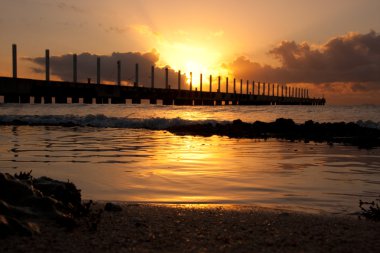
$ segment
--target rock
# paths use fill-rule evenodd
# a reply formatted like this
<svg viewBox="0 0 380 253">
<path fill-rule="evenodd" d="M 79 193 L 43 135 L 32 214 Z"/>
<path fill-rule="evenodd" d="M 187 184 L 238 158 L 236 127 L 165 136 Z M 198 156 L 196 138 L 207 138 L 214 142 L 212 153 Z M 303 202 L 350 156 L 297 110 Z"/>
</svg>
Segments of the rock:
<svg viewBox="0 0 380 253">
<path fill-rule="evenodd" d="M 69 182 L 63 182 L 56 180 L 51 179 L 47 177 L 41 177 L 32 181 L 35 188 L 42 192 L 44 196 L 51 197 L 61 202 L 65 205 L 71 204 L 73 207 L 77 207 L 81 206 L 81 195 L 80 190 L 78 190 L 74 184 Z"/>
<path fill-rule="evenodd" d="M 32 186 L 27 184 L 20 180 L 6 173 L 7 174 L 0 173 L 0 199 L 8 203 L 15 205 L 22 204 L 23 201 L 27 198 L 32 198 L 36 196 L 36 194 Z"/>
<path fill-rule="evenodd" d="M 28 207 L 23 207 L 15 206 L 11 205 L 4 201 L 0 199 L 0 213 L 3 215 L 10 215 L 20 217 L 33 217 L 37 216 L 35 212 L 34 212 Z"/>
<path fill-rule="evenodd" d="M 29 236 L 40 233 L 38 225 L 27 221 L 31 217 L 43 220 L 49 219 L 55 221 L 59 224 L 70 229 L 78 225 L 74 218 L 88 212 L 92 202 L 86 206 L 81 204 L 81 194 L 74 184 L 69 182 L 63 182 L 45 177 L 34 179 L 30 173 L 20 173 L 13 176 L 9 174 L 0 173 L 0 237 L 6 237 L 12 235 L 22 235 Z M 117 211 L 120 207 L 116 205 L 109 207 L 110 210 Z"/>
<path fill-rule="evenodd" d="M 122 207 L 119 205 L 109 202 L 105 204 L 104 210 L 110 212 L 118 212 L 122 211 Z"/>
<path fill-rule="evenodd" d="M 40 232 L 38 225 L 34 223 L 21 221 L 18 219 L 10 217 L 7 217 L 0 215 L 0 238 L 4 238 L 9 236 L 12 235 L 31 236 L 34 234 L 39 234 Z"/>
</svg>

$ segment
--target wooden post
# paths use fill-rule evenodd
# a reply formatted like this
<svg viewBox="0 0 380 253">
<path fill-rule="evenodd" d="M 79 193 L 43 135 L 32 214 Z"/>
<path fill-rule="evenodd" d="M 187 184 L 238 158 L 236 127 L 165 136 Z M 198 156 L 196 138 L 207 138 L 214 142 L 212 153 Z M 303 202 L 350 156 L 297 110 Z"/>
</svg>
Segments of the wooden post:
<svg viewBox="0 0 380 253">
<path fill-rule="evenodd" d="M 279 84 L 277 84 L 277 95 L 275 96 L 279 97 Z"/>
<path fill-rule="evenodd" d="M 265 95 L 266 85 L 265 81 L 263 84 L 263 95 Z"/>
<path fill-rule="evenodd" d="M 236 78 L 234 78 L 233 83 L 233 93 L 236 94 Z"/>
<path fill-rule="evenodd" d="M 267 95 L 270 96 L 271 90 L 271 85 L 272 84 L 268 83 L 268 91 Z"/>
<path fill-rule="evenodd" d="M 252 95 L 255 95 L 255 81 L 253 81 L 252 84 Z"/>
<path fill-rule="evenodd" d="M 226 94 L 228 94 L 228 85 L 229 87 L 228 81 L 228 77 L 226 77 Z"/>
<path fill-rule="evenodd" d="M 169 81 L 168 72 L 168 68 L 165 68 L 165 88 L 168 89 L 169 87 Z"/>
<path fill-rule="evenodd" d="M 76 83 L 77 83 L 77 56 L 75 53 L 73 56 L 73 82 Z"/>
<path fill-rule="evenodd" d="M 117 62 L 117 85 L 120 86 L 121 84 L 121 62 L 119 59 Z"/>
<path fill-rule="evenodd" d="M 155 83 L 155 67 L 153 66 L 151 66 L 151 87 L 153 90 Z"/>
<path fill-rule="evenodd" d="M 49 49 L 46 49 L 45 52 L 45 65 L 46 77 L 46 81 L 49 82 L 50 80 L 50 53 Z"/>
<path fill-rule="evenodd" d="M 262 83 L 258 82 L 258 93 L 256 94 L 260 95 L 260 91 L 261 87 L 260 88 L 261 84 Z"/>
<path fill-rule="evenodd" d="M 18 45 L 14 44 L 12 46 L 12 58 L 13 74 L 13 78 L 17 78 L 17 46 Z"/>
<path fill-rule="evenodd" d="M 243 85 L 243 81 L 241 78 L 240 83 L 240 94 L 242 94 Z"/>
<path fill-rule="evenodd" d="M 247 80 L 246 85 L 246 93 L 248 96 L 249 92 L 249 80 Z"/>
<path fill-rule="evenodd" d="M 203 74 L 201 72 L 200 77 L 200 92 L 202 95 L 203 78 Z"/>
<path fill-rule="evenodd" d="M 276 85 L 272 84 L 272 96 L 274 97 L 275 93 L 274 89 L 275 91 L 274 86 Z"/>
<path fill-rule="evenodd" d="M 100 75 L 101 69 L 101 61 L 100 57 L 97 57 L 97 84 L 100 85 L 101 81 L 101 73 Z"/>
<path fill-rule="evenodd" d="M 209 86 L 210 84 L 209 89 L 210 94 L 212 91 L 212 75 L 210 75 L 209 80 Z"/>
<path fill-rule="evenodd" d="M 220 85 L 221 87 L 221 78 L 222 77 L 218 76 L 218 93 L 221 92 L 220 87 L 221 89 Z"/>
<path fill-rule="evenodd" d="M 192 72 L 190 72 L 190 91 L 192 91 Z"/>
<path fill-rule="evenodd" d="M 178 74 L 178 89 L 180 92 L 181 88 L 181 72 L 179 69 Z"/>
<path fill-rule="evenodd" d="M 139 83 L 139 65 L 137 62 L 135 65 L 135 80 L 134 87 L 138 87 Z"/>
</svg>

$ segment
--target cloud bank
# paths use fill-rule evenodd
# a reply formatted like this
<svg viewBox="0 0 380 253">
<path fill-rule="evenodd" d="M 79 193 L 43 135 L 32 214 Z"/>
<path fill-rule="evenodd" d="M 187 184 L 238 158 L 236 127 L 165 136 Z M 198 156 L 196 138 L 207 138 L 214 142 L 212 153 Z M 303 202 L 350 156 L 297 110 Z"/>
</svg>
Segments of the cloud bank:
<svg viewBox="0 0 380 253">
<path fill-rule="evenodd" d="M 314 83 L 351 82 L 380 82 L 380 35 L 373 31 L 366 34 L 350 33 L 345 35 L 333 38 L 324 44 L 317 46 L 310 45 L 305 42 L 301 43 L 297 43 L 293 41 L 283 41 L 268 52 L 273 56 L 280 61 L 281 66 L 277 68 L 252 61 L 245 57 L 239 57 L 229 65 L 235 74 L 244 78 L 275 82 L 284 81 L 294 83 Z"/>
<path fill-rule="evenodd" d="M 78 81 L 83 82 L 87 82 L 89 77 L 94 84 L 96 81 L 97 61 L 97 57 L 100 57 L 101 61 L 101 79 L 102 83 L 117 83 L 117 62 L 121 61 L 121 74 L 122 84 L 131 85 L 135 82 L 135 64 L 139 64 L 139 86 L 150 87 L 151 83 L 151 67 L 155 65 L 159 59 L 159 54 L 155 51 L 146 53 L 137 53 L 133 52 L 123 53 L 113 53 L 110 55 L 103 55 L 99 56 L 94 54 L 86 53 L 77 54 L 77 69 Z M 61 80 L 66 81 L 73 81 L 73 54 L 66 54 L 59 56 L 51 56 L 50 58 L 51 74 Z M 165 87 L 165 67 L 161 68 L 155 67 L 155 87 Z M 38 66 L 32 70 L 36 73 L 45 73 L 45 57 L 39 57 L 35 58 L 26 58 Z M 172 88 L 177 87 L 178 79 L 178 73 L 168 67 L 169 69 L 169 84 Z M 185 84 L 185 76 L 182 76 L 181 81 L 183 88 Z"/>
</svg>

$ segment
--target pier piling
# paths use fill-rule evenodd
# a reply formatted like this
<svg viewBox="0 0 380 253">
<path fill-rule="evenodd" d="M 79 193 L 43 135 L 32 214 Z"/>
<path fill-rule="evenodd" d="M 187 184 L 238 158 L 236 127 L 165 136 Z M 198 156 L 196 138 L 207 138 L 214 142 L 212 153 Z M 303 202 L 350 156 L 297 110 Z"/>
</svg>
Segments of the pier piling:
<svg viewBox="0 0 380 253">
<path fill-rule="evenodd" d="M 209 80 L 209 91 L 211 94 L 212 90 L 212 75 L 210 75 Z"/>
<path fill-rule="evenodd" d="M 119 59 L 117 62 L 117 86 L 121 86 L 121 62 Z"/>
<path fill-rule="evenodd" d="M 48 83 L 50 80 L 50 53 L 49 49 L 46 49 L 45 52 L 45 66 L 46 78 L 45 78 Z"/>
<path fill-rule="evenodd" d="M 100 85 L 101 81 L 101 73 L 100 75 L 101 67 L 101 61 L 100 57 L 97 57 L 97 84 Z"/>
<path fill-rule="evenodd" d="M 73 83 L 77 83 L 77 55 L 75 54 L 73 54 Z"/>
<path fill-rule="evenodd" d="M 136 63 L 135 66 L 135 78 L 134 87 L 138 87 L 139 85 L 139 64 Z"/>
<path fill-rule="evenodd" d="M 154 89 L 155 83 L 155 67 L 153 66 L 151 66 L 151 88 Z M 150 103 L 152 104 L 152 100 Z"/>
<path fill-rule="evenodd" d="M 14 44 L 12 46 L 12 58 L 13 74 L 13 78 L 17 78 L 17 46 L 18 45 Z"/>
<path fill-rule="evenodd" d="M 181 91 L 181 72 L 179 69 L 178 74 L 178 91 Z"/>
<path fill-rule="evenodd" d="M 165 88 L 168 89 L 169 89 L 169 77 L 168 74 L 169 76 L 168 72 L 168 68 L 165 68 Z"/>
</svg>

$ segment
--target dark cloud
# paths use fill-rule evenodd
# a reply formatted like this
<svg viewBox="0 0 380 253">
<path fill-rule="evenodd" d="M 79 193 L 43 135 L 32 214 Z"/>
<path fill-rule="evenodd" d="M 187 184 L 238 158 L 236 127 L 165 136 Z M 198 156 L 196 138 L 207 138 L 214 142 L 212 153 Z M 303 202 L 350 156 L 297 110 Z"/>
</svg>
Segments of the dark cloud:
<svg viewBox="0 0 380 253">
<path fill-rule="evenodd" d="M 297 43 L 293 41 L 284 41 L 268 52 L 279 60 L 282 65 L 278 68 L 253 62 L 245 57 L 239 57 L 229 65 L 235 74 L 244 78 L 274 82 L 279 82 L 283 81 L 295 83 L 305 82 L 312 83 L 353 82 L 361 83 L 380 82 L 380 35 L 373 31 L 366 34 L 360 34 L 352 33 L 333 38 L 323 45 L 315 47 L 305 43 Z"/>
<path fill-rule="evenodd" d="M 126 53 L 113 53 L 110 55 L 105 55 L 99 56 L 101 60 L 101 76 L 102 82 L 109 83 L 115 83 L 117 79 L 117 61 L 121 61 L 121 76 L 123 84 L 132 85 L 135 80 L 135 63 L 139 64 L 139 84 L 146 87 L 150 87 L 151 83 L 151 66 L 155 65 L 159 59 L 159 54 L 155 51 L 145 53 L 134 53 L 130 52 Z M 73 81 L 73 54 L 67 54 L 60 56 L 50 56 L 51 74 L 65 81 Z M 77 65 L 78 81 L 82 82 L 86 82 L 90 77 L 93 83 L 96 79 L 97 59 L 98 56 L 89 53 L 82 53 L 77 55 Z M 155 68 L 155 87 L 165 87 L 165 68 Z M 45 73 L 45 57 L 38 57 L 36 58 L 26 58 L 38 66 L 32 70 L 36 73 Z M 172 88 L 177 87 L 178 79 L 178 73 L 169 68 L 169 84 Z M 184 88 L 185 82 L 185 78 L 183 75 L 181 81 Z"/>
<path fill-rule="evenodd" d="M 77 5 L 68 4 L 64 2 L 59 2 L 57 5 L 58 8 L 62 10 L 75 11 L 73 12 L 83 13 L 84 11 L 84 9 L 82 9 L 76 6 Z"/>
</svg>

